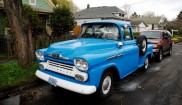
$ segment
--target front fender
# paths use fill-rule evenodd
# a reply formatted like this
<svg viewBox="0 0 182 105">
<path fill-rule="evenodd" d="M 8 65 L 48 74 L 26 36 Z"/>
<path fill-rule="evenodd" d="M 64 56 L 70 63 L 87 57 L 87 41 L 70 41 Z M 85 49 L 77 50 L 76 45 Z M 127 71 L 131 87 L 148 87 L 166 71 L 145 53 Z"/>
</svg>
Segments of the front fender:
<svg viewBox="0 0 182 105">
<path fill-rule="evenodd" d="M 109 62 L 102 64 L 103 65 L 98 65 L 93 68 L 91 68 L 93 69 L 89 71 L 89 76 L 90 84 L 94 85 L 94 87 L 95 85 L 97 89 L 99 86 L 102 75 L 107 68 L 115 66 L 116 68 L 116 64 L 114 63 L 107 63 Z"/>
</svg>

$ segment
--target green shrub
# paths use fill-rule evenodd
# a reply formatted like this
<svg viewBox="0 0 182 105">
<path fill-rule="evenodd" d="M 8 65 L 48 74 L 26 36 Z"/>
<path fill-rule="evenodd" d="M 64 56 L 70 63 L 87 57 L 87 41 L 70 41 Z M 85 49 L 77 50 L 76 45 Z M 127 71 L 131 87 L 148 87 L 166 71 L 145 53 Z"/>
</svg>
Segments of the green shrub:
<svg viewBox="0 0 182 105">
<path fill-rule="evenodd" d="M 141 32 L 135 32 L 133 33 L 135 38 L 137 38 L 140 33 Z"/>
<path fill-rule="evenodd" d="M 54 8 L 54 11 L 52 16 L 51 23 L 54 34 L 54 36 L 58 36 L 62 34 L 68 33 L 69 31 L 73 29 L 74 23 L 74 19 L 73 15 L 71 11 L 68 7 L 64 6 L 60 6 L 62 7 L 58 7 Z"/>
</svg>

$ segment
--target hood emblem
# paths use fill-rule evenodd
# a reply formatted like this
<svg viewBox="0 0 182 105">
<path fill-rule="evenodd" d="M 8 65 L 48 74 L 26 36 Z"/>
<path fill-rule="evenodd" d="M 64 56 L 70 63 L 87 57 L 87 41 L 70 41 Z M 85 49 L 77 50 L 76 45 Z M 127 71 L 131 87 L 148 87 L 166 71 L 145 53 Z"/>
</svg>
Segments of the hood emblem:
<svg viewBox="0 0 182 105">
<path fill-rule="evenodd" d="M 69 58 L 65 57 L 60 54 L 48 54 L 48 56 L 61 59 L 68 60 L 69 60 Z"/>
</svg>

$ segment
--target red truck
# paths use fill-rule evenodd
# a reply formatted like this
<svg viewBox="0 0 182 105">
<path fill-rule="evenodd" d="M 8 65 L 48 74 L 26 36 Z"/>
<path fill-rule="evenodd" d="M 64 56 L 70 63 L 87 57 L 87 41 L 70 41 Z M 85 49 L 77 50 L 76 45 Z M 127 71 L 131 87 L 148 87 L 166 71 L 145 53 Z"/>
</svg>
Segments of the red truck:
<svg viewBox="0 0 182 105">
<path fill-rule="evenodd" d="M 173 46 L 172 36 L 169 31 L 165 30 L 151 30 L 149 31 L 144 31 L 139 34 L 141 35 L 145 35 L 147 37 L 148 41 L 150 41 L 153 45 L 153 51 L 155 59 L 159 62 L 162 60 L 164 54 L 165 56 L 166 54 L 170 56 L 172 53 L 172 44 Z"/>
</svg>

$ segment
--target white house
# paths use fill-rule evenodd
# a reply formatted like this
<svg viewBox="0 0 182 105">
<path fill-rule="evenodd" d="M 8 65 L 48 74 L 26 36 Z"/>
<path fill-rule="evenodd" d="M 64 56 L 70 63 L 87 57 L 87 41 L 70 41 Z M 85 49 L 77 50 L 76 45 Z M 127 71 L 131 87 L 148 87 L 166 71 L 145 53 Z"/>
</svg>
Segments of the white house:
<svg viewBox="0 0 182 105">
<path fill-rule="evenodd" d="M 134 21 L 142 21 L 146 24 L 147 24 L 148 27 L 147 30 L 160 29 L 166 29 L 167 23 L 167 19 L 164 17 L 138 17 L 138 18 L 131 20 Z"/>
<path fill-rule="evenodd" d="M 94 7 L 90 7 L 89 4 L 88 4 L 86 9 L 83 10 L 75 14 L 75 21 L 77 26 L 79 26 L 85 22 L 93 21 L 98 20 L 107 20 L 105 19 L 114 20 L 119 20 L 123 21 L 124 20 L 128 20 L 125 18 L 125 14 L 127 14 L 122 10 L 115 6 L 108 6 Z"/>
<path fill-rule="evenodd" d="M 143 21 L 131 21 L 132 28 L 133 32 L 136 32 L 147 31 L 148 29 L 147 23 L 146 25 Z"/>
</svg>

